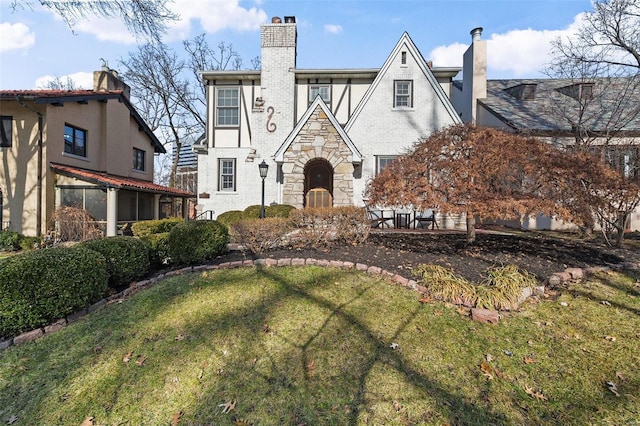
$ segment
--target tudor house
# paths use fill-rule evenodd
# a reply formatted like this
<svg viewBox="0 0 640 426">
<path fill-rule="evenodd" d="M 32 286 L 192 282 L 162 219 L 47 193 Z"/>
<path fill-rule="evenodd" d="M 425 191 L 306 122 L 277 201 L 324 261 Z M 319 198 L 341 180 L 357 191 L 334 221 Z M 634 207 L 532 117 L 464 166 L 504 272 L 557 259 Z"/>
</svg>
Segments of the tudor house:
<svg viewBox="0 0 640 426">
<path fill-rule="evenodd" d="M 113 70 L 94 71 L 94 90 L 0 90 L 1 141 L 0 150 L 0 208 L 2 229 L 8 229 L 32 236 L 40 236 L 53 226 L 51 222 L 55 209 L 60 206 L 71 206 L 84 208 L 100 223 L 106 235 L 117 235 L 119 225 L 138 220 L 184 215 L 185 200 L 194 195 L 190 192 L 153 184 L 154 154 L 164 153 L 165 149 L 129 101 L 129 87 L 119 79 Z"/>
<path fill-rule="evenodd" d="M 299 208 L 306 207 L 365 205 L 363 194 L 368 180 L 397 156 L 406 152 L 413 143 L 437 130 L 462 121 L 450 102 L 451 81 L 460 68 L 433 68 L 423 57 L 407 33 L 402 35 L 382 66 L 376 69 L 300 69 L 296 67 L 297 33 L 295 17 L 285 17 L 283 23 L 278 17 L 261 27 L 261 71 L 203 71 L 202 76 L 207 88 L 208 103 L 206 137 L 193 147 L 198 157 L 198 208 L 203 211 L 215 210 L 216 214 L 261 203 L 261 179 L 258 166 L 263 160 L 269 167 L 265 183 L 265 204 L 288 204 Z"/>
</svg>

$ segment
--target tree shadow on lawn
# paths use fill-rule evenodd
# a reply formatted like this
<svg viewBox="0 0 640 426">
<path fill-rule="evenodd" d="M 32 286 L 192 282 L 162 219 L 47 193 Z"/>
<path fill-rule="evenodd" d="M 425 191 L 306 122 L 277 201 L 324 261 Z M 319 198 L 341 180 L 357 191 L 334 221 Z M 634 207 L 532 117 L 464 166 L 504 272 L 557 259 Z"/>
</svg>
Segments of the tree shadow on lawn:
<svg viewBox="0 0 640 426">
<path fill-rule="evenodd" d="M 90 414 L 100 423 L 126 420 L 135 423 L 167 423 L 174 413 L 184 412 L 184 422 L 221 424 L 251 419 L 261 424 L 357 424 L 367 417 L 391 407 L 394 399 L 412 406 L 414 410 L 429 409 L 422 420 L 414 411 L 410 414 L 414 423 L 433 421 L 457 424 L 510 424 L 505 415 L 486 407 L 486 401 L 475 404 L 462 394 L 451 392 L 445 383 L 422 372 L 399 351 L 388 346 L 414 322 L 422 306 L 402 312 L 380 312 L 380 321 L 393 323 L 386 331 L 376 330 L 377 323 L 369 324 L 357 314 L 358 304 L 375 303 L 376 286 L 389 284 L 381 279 L 374 284 L 358 284 L 359 273 L 353 271 L 354 289 L 340 301 L 324 295 L 342 271 L 319 268 L 304 281 L 296 279 L 294 269 L 259 268 L 257 282 L 246 282 L 247 271 L 231 270 L 172 278 L 145 291 L 144 303 L 137 296 L 121 305 L 105 307 L 66 329 L 34 342 L 30 349 L 33 359 L 25 364 L 24 380 L 14 377 L 4 391 L 26 400 L 22 407 L 34 413 L 56 410 L 62 423 L 78 424 Z M 381 370 L 400 379 L 400 383 L 390 389 L 377 388 Z M 43 365 L 57 371 L 54 384 L 48 374 L 39 379 L 38 367 Z M 47 339 L 57 340 L 55 350 L 43 353 L 37 347 Z M 218 404 L 237 400 L 237 408 L 225 415 Z M 152 407 L 161 399 L 170 412 L 158 413 Z M 123 354 L 134 351 L 134 358 L 128 364 L 122 361 Z M 136 355 L 147 356 L 145 365 L 135 366 Z M 194 302 L 188 297 L 190 292 L 202 292 Z M 194 303 L 192 311 L 179 310 L 187 303 Z M 20 360 L 4 358 L 18 369 Z M 70 345 L 67 333 L 73 329 L 74 340 Z M 124 418 L 110 415 L 115 411 L 125 412 Z M 400 419 L 401 413 L 389 410 L 394 419 Z M 178 284 L 180 279 L 189 279 L 188 284 Z M 21 387 L 23 382 L 32 384 L 29 389 Z M 309 323 L 318 314 L 322 320 Z M 111 375 L 98 375 L 106 369 Z M 139 407 L 128 411 L 128 405 Z M 229 295 L 238 300 L 224 299 Z"/>
</svg>

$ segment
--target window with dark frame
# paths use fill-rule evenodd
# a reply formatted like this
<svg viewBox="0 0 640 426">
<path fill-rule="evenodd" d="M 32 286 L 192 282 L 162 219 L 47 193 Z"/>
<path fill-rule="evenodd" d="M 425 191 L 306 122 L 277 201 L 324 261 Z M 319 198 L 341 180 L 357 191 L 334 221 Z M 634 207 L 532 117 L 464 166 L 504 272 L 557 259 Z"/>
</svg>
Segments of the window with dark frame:
<svg viewBox="0 0 640 426">
<path fill-rule="evenodd" d="M 239 87 L 220 87 L 216 89 L 216 126 L 239 126 Z"/>
<path fill-rule="evenodd" d="M 412 80 L 395 80 L 394 83 L 394 108 L 409 108 L 413 107 L 412 100 Z"/>
<path fill-rule="evenodd" d="M 640 180 L 640 146 L 633 146 L 627 145 L 625 146 L 607 146 L 605 153 L 606 160 L 609 166 L 620 172 L 625 178 L 636 181 Z"/>
<path fill-rule="evenodd" d="M 85 157 L 87 156 L 86 143 L 86 131 L 75 127 L 65 123 L 64 134 L 64 152 L 75 155 Z"/>
<path fill-rule="evenodd" d="M 402 65 L 406 65 L 407 63 L 407 53 L 408 52 L 405 51 L 401 52 L 401 63 Z"/>
<path fill-rule="evenodd" d="M 133 169 L 137 171 L 145 171 L 145 152 L 146 151 L 135 148 L 133 150 Z"/>
<path fill-rule="evenodd" d="M 309 88 L 309 103 L 312 103 L 319 94 L 325 103 L 330 103 L 331 99 L 330 93 L 330 89 L 329 85 L 310 85 Z"/>
<path fill-rule="evenodd" d="M 0 116 L 0 148 L 8 148 L 12 146 L 12 130 L 13 116 L 8 116 L 2 115 L 4 116 Z"/>
<path fill-rule="evenodd" d="M 219 159 L 219 180 L 218 191 L 236 191 L 236 159 Z"/>
</svg>

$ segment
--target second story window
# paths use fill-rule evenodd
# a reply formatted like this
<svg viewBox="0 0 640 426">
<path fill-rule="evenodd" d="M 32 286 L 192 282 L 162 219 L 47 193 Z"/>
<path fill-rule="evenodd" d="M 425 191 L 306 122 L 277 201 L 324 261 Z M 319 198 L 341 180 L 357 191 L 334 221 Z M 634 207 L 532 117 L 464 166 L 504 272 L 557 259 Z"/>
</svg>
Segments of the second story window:
<svg viewBox="0 0 640 426">
<path fill-rule="evenodd" d="M 146 151 L 135 148 L 133 150 L 133 169 L 137 171 L 145 171 L 145 152 Z"/>
<path fill-rule="evenodd" d="M 412 98 L 412 81 L 408 80 L 395 80 L 394 83 L 394 108 L 409 108 L 413 107 Z"/>
<path fill-rule="evenodd" d="M 86 130 L 83 130 L 70 125 L 66 124 L 64 130 L 64 152 L 75 155 L 85 157 L 87 156 L 86 143 Z"/>
<path fill-rule="evenodd" d="M 239 87 L 221 87 L 216 89 L 216 126 L 239 126 Z"/>
<path fill-rule="evenodd" d="M 331 100 L 330 93 L 330 87 L 327 85 L 310 85 L 309 88 L 309 103 L 312 103 L 318 95 L 322 98 L 324 102 L 328 104 Z"/>
<path fill-rule="evenodd" d="M 12 128 L 13 116 L 6 116 L 2 115 L 4 116 L 0 116 L 0 148 L 8 148 L 12 146 Z"/>
</svg>

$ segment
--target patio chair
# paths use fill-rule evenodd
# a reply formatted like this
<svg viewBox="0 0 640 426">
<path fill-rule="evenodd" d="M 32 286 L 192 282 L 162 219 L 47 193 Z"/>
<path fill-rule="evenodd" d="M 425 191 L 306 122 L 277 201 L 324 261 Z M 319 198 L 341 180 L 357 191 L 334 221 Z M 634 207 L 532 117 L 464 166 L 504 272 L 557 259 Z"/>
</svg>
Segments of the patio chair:
<svg viewBox="0 0 640 426">
<path fill-rule="evenodd" d="M 367 208 L 367 214 L 371 224 L 371 228 L 380 228 L 391 227 L 390 220 L 392 224 L 394 220 L 394 212 L 390 210 L 373 209 Z"/>
<path fill-rule="evenodd" d="M 427 223 L 427 229 L 429 224 L 431 225 L 431 229 L 434 229 L 434 227 L 438 227 L 435 217 L 435 213 L 433 209 L 427 209 L 423 211 L 416 211 L 414 218 L 414 229 L 416 229 L 418 224 L 424 228 L 424 224 Z"/>
</svg>

